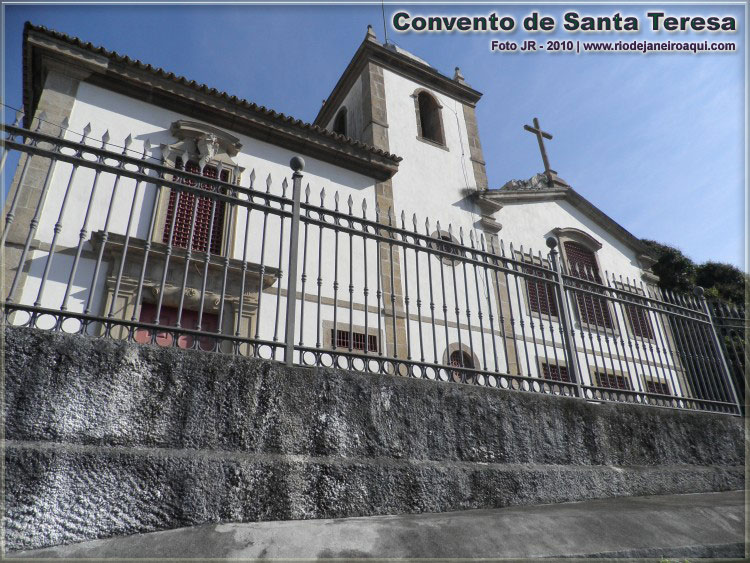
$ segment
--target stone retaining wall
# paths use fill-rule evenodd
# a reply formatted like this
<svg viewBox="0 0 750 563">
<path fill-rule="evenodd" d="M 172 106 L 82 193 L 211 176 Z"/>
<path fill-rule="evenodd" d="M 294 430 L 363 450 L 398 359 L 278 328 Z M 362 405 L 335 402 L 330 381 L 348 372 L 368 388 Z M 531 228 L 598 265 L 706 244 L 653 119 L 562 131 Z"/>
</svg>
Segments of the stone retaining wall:
<svg viewBox="0 0 750 563">
<path fill-rule="evenodd" d="M 744 488 L 743 421 L 737 417 L 629 405 L 592 403 L 576 399 L 327 369 L 287 368 L 274 362 L 7 327 L 5 332 L 6 548 L 30 549 L 91 539 L 215 522 L 320 518 L 500 507 L 515 504 L 562 502 L 602 497 L 734 490 Z"/>
</svg>

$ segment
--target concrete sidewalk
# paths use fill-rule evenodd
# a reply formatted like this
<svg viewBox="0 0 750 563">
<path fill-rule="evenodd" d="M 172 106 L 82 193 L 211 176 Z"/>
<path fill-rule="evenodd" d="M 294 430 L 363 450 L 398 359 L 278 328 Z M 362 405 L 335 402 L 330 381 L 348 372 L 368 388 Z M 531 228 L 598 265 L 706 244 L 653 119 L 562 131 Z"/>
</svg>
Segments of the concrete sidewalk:
<svg viewBox="0 0 750 563">
<path fill-rule="evenodd" d="M 6 557 L 131 558 L 159 557 L 188 558 L 509 558 L 594 556 L 603 557 L 693 558 L 698 557 L 743 558 L 745 536 L 743 491 L 732 492 L 603 499 L 583 502 L 446 513 L 317 520 L 209 525 L 95 541 L 33 551 L 10 553 Z"/>
</svg>

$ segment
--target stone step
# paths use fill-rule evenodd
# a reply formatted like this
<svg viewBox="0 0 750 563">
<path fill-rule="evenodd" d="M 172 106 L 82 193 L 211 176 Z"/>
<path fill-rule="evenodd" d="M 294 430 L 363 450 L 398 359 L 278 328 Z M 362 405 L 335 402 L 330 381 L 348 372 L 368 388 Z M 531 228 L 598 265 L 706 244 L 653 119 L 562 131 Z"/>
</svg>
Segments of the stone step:
<svg viewBox="0 0 750 563">
<path fill-rule="evenodd" d="M 209 557 L 216 558 L 444 558 L 617 557 L 679 558 L 744 556 L 744 491 L 599 499 L 580 502 L 441 513 L 351 518 L 205 525 L 8 554 L 17 557 L 122 558 L 162 557 L 183 558 Z"/>
</svg>

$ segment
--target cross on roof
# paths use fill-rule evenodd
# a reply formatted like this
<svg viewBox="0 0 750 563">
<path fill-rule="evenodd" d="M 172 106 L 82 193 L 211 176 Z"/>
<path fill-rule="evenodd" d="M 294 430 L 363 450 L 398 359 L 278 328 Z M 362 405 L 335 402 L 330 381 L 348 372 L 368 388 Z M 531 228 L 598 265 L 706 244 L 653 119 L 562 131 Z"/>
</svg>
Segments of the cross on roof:
<svg viewBox="0 0 750 563">
<path fill-rule="evenodd" d="M 552 173 L 554 172 L 550 167 L 544 144 L 543 139 L 551 140 L 553 138 L 551 134 L 541 130 L 538 118 L 534 118 L 533 121 L 534 126 L 524 125 L 524 129 L 536 135 L 545 168 L 545 174 L 548 180 L 550 186 L 553 186 L 553 180 Z"/>
</svg>

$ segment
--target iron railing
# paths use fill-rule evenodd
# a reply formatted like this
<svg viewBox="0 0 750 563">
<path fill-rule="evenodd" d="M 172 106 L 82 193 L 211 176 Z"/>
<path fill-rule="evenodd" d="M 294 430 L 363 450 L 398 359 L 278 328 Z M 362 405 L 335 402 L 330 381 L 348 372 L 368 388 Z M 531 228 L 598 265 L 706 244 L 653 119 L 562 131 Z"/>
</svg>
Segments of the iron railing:
<svg viewBox="0 0 750 563">
<path fill-rule="evenodd" d="M 107 133 L 95 142 L 88 128 L 76 137 L 64 124 L 55 133 L 43 132 L 43 116 L 33 130 L 6 124 L 2 165 L 12 150 L 21 154 L 6 203 L 6 220 L 1 241 L 6 255 L 4 320 L 9 324 L 122 339 L 140 343 L 246 355 L 293 363 L 579 397 L 594 401 L 615 401 L 739 414 L 741 405 L 735 386 L 744 391 L 744 362 L 736 316 L 713 314 L 702 296 L 679 295 L 563 260 L 554 237 L 547 238 L 547 254 L 505 244 L 495 237 L 394 212 L 303 185 L 303 160 L 295 156 L 290 183 L 249 172 L 246 185 L 222 175 L 222 165 L 197 163 L 194 173 L 167 165 L 145 141 L 135 154 L 130 135 L 115 151 Z"/>
<path fill-rule="evenodd" d="M 748 349 L 746 345 L 749 322 L 744 306 L 739 307 L 716 301 L 708 301 L 707 305 L 727 363 L 733 385 L 738 394 L 739 404 L 744 415 L 748 384 L 746 376 L 748 363 Z"/>
</svg>

